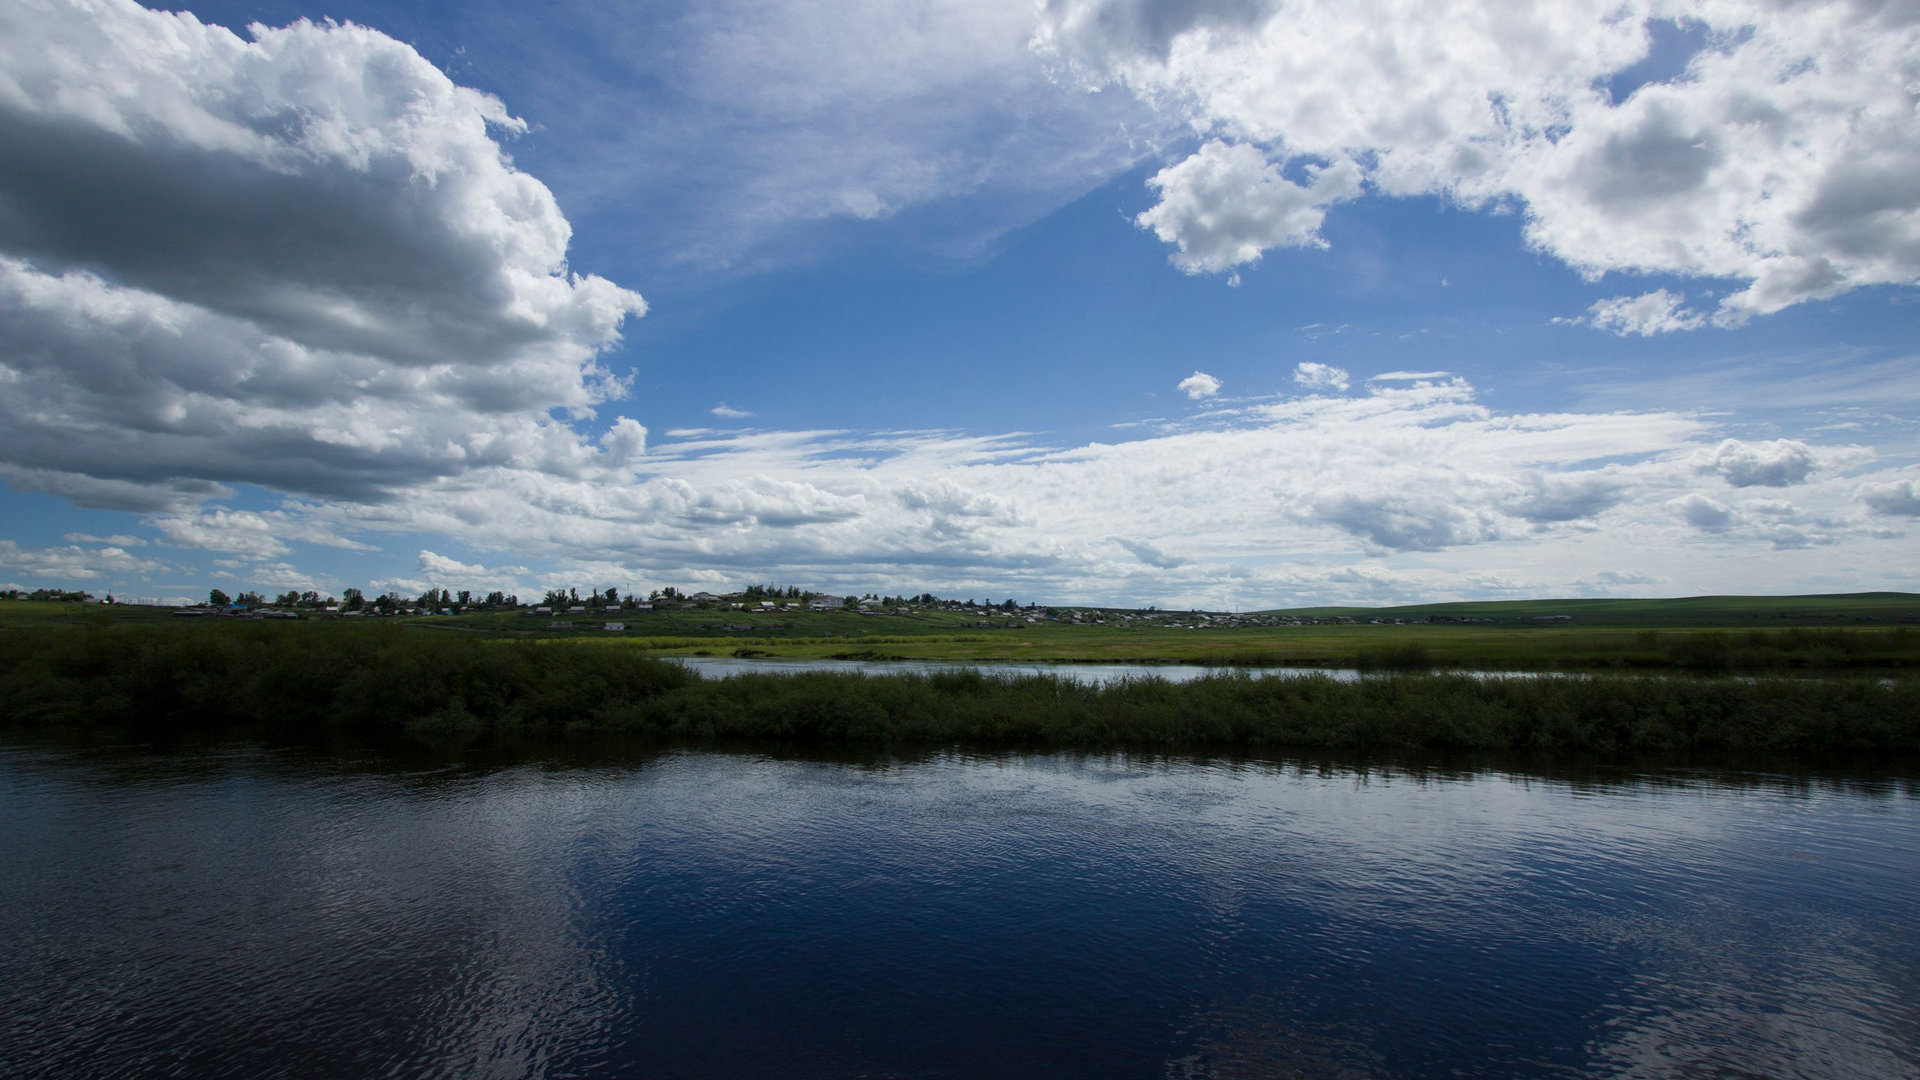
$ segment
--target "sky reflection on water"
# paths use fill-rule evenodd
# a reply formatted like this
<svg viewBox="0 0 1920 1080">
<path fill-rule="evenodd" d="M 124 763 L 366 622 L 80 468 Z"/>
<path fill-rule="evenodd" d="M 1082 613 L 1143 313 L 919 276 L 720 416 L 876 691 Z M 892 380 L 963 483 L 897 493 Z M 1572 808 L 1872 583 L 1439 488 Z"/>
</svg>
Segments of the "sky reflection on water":
<svg viewBox="0 0 1920 1080">
<path fill-rule="evenodd" d="M 1843 783 L 1707 774 L 1552 779 L 1523 774 L 1169 758 L 936 754 L 908 760 L 847 761 L 682 751 L 584 767 L 551 760 L 456 768 L 243 747 L 181 755 L 11 747 L 0 751 L 1 858 L 0 1063 L 27 1076 L 1275 1076 L 1894 1076 L 1920 1073 L 1919 803 L 1914 782 Z"/>
</svg>

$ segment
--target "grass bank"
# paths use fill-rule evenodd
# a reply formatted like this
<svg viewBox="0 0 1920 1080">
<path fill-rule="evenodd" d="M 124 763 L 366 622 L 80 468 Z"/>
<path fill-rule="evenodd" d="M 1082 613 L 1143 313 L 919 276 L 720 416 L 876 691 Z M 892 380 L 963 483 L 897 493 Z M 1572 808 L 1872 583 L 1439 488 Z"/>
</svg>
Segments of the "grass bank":
<svg viewBox="0 0 1920 1080">
<path fill-rule="evenodd" d="M 1745 753 L 1920 758 L 1920 681 L 1853 678 L 1660 677 L 1478 678 L 1455 674 L 1388 674 L 1349 683 L 1322 676 L 1259 678 L 1229 672 L 1179 685 L 1151 678 L 1092 686 L 1050 676 L 993 676 L 971 671 L 875 676 L 819 672 L 708 680 L 627 649 L 409 632 L 403 627 L 247 623 L 188 627 L 57 627 L 0 634 L 0 726 L 48 731 L 111 731 L 139 735 L 234 727 L 284 739 L 336 731 L 390 733 L 425 741 L 625 735 L 671 740 L 749 739 L 848 745 L 956 743 L 1035 746 L 1292 748 L 1343 751 L 1477 751 L 1686 756 Z"/>
</svg>

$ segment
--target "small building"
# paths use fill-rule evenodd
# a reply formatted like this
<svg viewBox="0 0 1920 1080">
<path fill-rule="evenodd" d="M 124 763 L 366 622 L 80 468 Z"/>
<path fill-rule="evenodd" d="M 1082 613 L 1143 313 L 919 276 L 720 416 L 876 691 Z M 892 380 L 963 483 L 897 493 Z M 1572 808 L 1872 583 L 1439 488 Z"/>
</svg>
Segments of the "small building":
<svg viewBox="0 0 1920 1080">
<path fill-rule="evenodd" d="M 603 625 L 602 629 L 608 631 L 624 631 L 627 625 L 623 622 L 608 622 Z"/>
</svg>

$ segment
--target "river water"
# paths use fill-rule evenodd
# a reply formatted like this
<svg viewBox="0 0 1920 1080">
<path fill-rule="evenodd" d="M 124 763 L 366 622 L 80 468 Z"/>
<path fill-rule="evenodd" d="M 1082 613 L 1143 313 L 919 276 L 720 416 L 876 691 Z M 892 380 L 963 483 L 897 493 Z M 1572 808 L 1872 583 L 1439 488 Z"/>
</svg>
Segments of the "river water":
<svg viewBox="0 0 1920 1080">
<path fill-rule="evenodd" d="M 1898 1077 L 1920 1075 L 1920 783 L 1698 772 L 1543 775 L 1487 769 L 1087 755 L 965 755 L 846 760 L 693 750 L 461 762 L 227 744 L 168 752 L 0 745 L 0 1075 L 31 1077 Z"/>
<path fill-rule="evenodd" d="M 990 676 L 1046 675 L 1096 685 L 1132 679 L 1154 678 L 1181 684 L 1211 675 L 1239 673 L 1257 677 L 1294 677 L 1317 675 L 1353 682 L 1362 676 L 1356 668 L 1276 667 L 1241 668 L 1179 664 L 1093 663 L 1025 663 L 981 661 L 851 660 L 714 657 L 673 657 L 673 661 L 707 678 L 722 678 L 742 674 L 786 674 L 822 672 L 881 676 L 903 674 L 933 674 L 971 669 Z M 1523 673 L 1488 673 L 1490 677 Z"/>
</svg>

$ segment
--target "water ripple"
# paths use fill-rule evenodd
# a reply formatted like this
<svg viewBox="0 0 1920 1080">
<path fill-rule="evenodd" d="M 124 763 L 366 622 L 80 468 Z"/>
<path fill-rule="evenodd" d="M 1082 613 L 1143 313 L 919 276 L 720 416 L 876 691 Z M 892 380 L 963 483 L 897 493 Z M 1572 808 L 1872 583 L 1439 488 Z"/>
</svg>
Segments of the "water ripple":
<svg viewBox="0 0 1920 1080">
<path fill-rule="evenodd" d="M 680 751 L 611 767 L 536 761 L 478 769 L 234 747 L 183 755 L 0 748 L 0 1010 L 0 1073 L 33 1077 L 654 1076 L 1920 1076 L 1920 804 L 1911 791 L 1697 774 L 1564 780 L 1505 773 L 1095 755 L 940 755 L 911 761 L 843 762 Z"/>
</svg>

